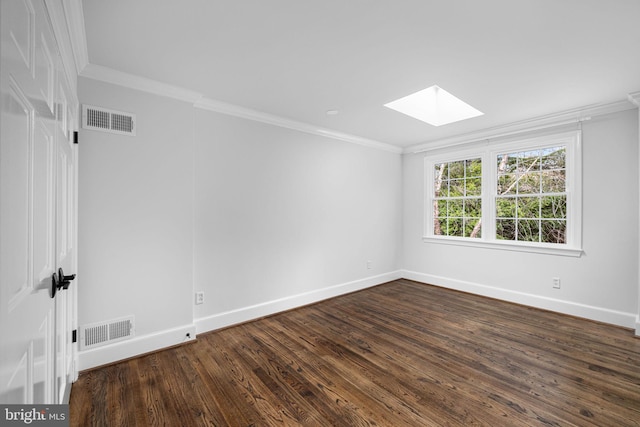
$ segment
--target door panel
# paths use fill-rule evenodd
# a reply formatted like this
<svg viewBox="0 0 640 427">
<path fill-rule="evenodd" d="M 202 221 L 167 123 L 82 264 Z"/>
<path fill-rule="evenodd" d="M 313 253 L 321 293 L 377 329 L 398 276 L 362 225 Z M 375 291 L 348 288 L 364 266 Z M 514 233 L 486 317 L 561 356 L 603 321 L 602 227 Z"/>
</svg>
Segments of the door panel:
<svg viewBox="0 0 640 427">
<path fill-rule="evenodd" d="M 54 211 L 53 207 L 54 199 L 54 188 L 51 179 L 53 175 L 54 161 L 53 155 L 54 149 L 53 136 L 50 131 L 39 119 L 35 129 L 33 152 L 33 247 L 34 282 L 37 287 L 46 286 L 54 269 L 54 255 L 52 238 L 54 237 Z"/>
<path fill-rule="evenodd" d="M 10 38 L 8 38 L 15 46 L 16 59 L 21 58 L 27 69 L 31 70 L 33 65 L 34 39 L 35 30 L 34 32 L 35 13 L 32 5 L 29 0 L 16 0 L 18 1 L 4 2 L 9 4 L 3 6 L 2 12 L 12 19 L 3 20 L 2 24 Z"/>
<path fill-rule="evenodd" d="M 56 43 L 43 0 L 2 0 L 0 4 L 2 50 L 0 72 L 1 103 L 0 174 L 0 348 L 0 403 L 59 403 L 68 391 L 69 379 L 73 377 L 72 364 L 71 328 L 75 309 L 67 291 L 59 290 L 55 299 L 51 298 L 52 275 L 62 266 L 69 275 L 75 266 L 74 251 L 72 246 L 75 227 L 73 198 L 75 182 L 74 153 L 69 140 L 67 90 Z"/>
<path fill-rule="evenodd" d="M 4 272 L 2 283 L 8 298 L 8 308 L 11 312 L 29 292 L 29 243 L 28 224 L 29 184 L 28 176 L 29 160 L 29 144 L 31 137 L 33 110 L 29 104 L 26 96 L 14 78 L 8 82 L 8 93 L 6 104 L 3 105 L 2 130 L 2 145 L 0 169 L 2 176 L 3 189 L 9 187 L 3 194 L 0 216 L 11 227 L 3 227 L 0 237 L 3 243 L 12 242 L 10 246 L 2 245 L 2 261 L 13 267 Z"/>
</svg>

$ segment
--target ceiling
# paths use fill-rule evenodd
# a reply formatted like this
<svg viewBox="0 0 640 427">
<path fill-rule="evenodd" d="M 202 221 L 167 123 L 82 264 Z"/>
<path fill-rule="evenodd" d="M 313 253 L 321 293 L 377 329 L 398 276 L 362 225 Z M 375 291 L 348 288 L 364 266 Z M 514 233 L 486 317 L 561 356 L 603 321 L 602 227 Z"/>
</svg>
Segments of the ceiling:
<svg viewBox="0 0 640 427">
<path fill-rule="evenodd" d="M 640 90 L 640 0 L 290 0 L 86 0 L 82 1 L 89 63 L 197 92 L 211 99 L 403 148 L 564 111 L 625 100 L 628 94 Z M 436 84 L 485 113 L 481 116 L 436 128 L 387 108 L 383 104 Z M 327 110 L 339 110 L 337 115 L 326 115 Z"/>
</svg>

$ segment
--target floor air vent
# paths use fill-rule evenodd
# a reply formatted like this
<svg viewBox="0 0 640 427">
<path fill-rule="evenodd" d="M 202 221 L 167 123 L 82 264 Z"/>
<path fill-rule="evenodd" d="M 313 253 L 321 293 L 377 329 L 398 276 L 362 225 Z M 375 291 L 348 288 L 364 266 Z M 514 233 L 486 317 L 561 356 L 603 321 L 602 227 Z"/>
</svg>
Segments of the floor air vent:
<svg viewBox="0 0 640 427">
<path fill-rule="evenodd" d="M 87 105 L 83 105 L 83 113 L 82 118 L 83 124 L 83 128 L 93 130 L 125 135 L 136 136 L 135 124 L 136 118 L 134 114 Z"/>
<path fill-rule="evenodd" d="M 127 339 L 133 336 L 135 331 L 134 324 L 134 315 L 122 318 L 113 320 L 107 322 L 103 322 L 86 325 L 80 328 L 80 344 L 81 350 L 102 346 Z"/>
</svg>

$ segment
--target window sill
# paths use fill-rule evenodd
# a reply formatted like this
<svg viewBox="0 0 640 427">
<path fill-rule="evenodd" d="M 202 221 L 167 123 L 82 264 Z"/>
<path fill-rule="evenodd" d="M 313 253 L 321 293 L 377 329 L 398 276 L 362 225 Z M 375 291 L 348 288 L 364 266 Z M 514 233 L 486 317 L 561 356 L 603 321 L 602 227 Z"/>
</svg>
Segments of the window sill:
<svg viewBox="0 0 640 427">
<path fill-rule="evenodd" d="M 560 256 L 579 257 L 583 254 L 583 250 L 579 248 L 574 248 L 565 246 L 559 247 L 553 247 L 544 245 L 524 244 L 515 242 L 497 241 L 472 240 L 468 239 L 451 237 L 423 237 L 423 242 L 459 246 L 475 247 L 480 248 L 500 250 L 525 252 Z"/>
</svg>

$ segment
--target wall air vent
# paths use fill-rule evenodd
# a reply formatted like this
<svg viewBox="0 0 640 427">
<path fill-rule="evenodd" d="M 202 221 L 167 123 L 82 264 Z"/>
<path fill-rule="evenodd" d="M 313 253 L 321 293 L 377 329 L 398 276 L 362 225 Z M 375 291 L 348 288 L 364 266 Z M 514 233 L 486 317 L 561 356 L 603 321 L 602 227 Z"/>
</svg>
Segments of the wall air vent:
<svg viewBox="0 0 640 427">
<path fill-rule="evenodd" d="M 136 136 L 136 131 L 135 125 L 136 119 L 135 114 L 112 110 L 104 108 L 87 105 L 83 105 L 82 123 L 84 129 L 94 130 L 124 135 Z"/>
<path fill-rule="evenodd" d="M 128 339 L 135 335 L 134 316 L 129 316 L 109 321 L 91 324 L 80 327 L 80 349 L 83 350 L 101 346 Z"/>
</svg>

